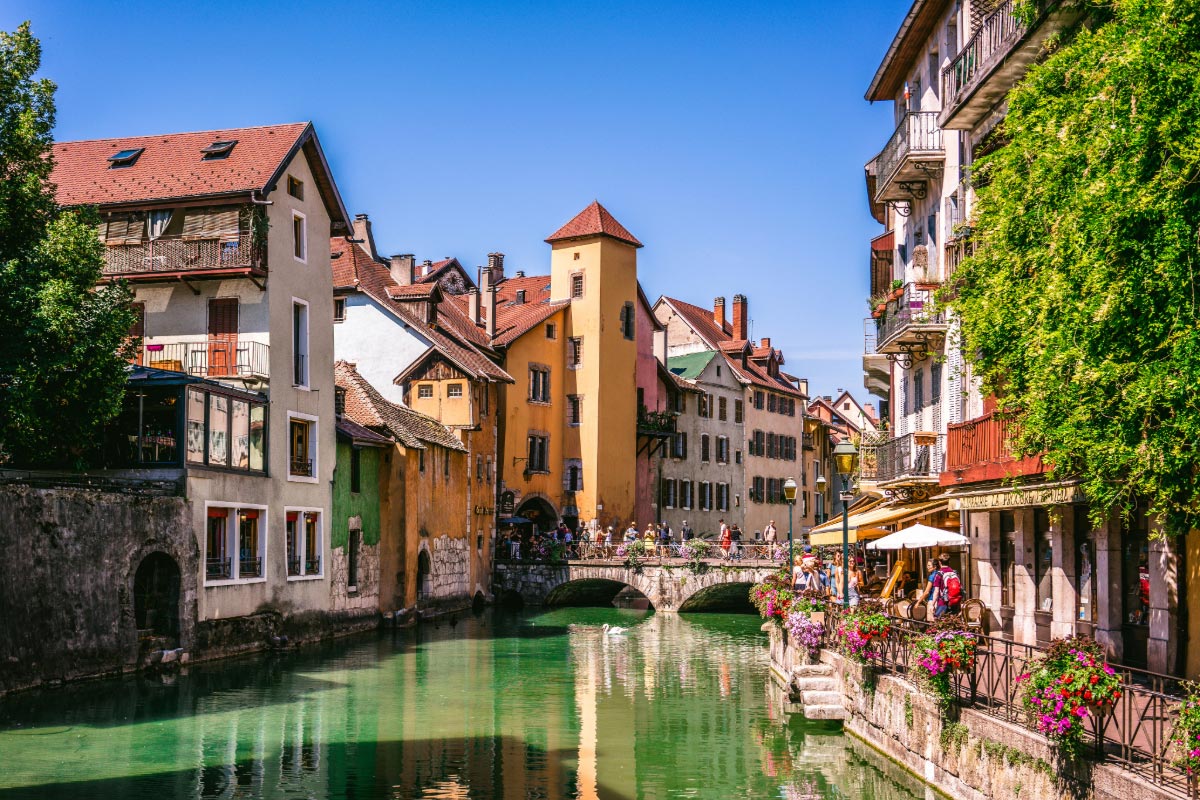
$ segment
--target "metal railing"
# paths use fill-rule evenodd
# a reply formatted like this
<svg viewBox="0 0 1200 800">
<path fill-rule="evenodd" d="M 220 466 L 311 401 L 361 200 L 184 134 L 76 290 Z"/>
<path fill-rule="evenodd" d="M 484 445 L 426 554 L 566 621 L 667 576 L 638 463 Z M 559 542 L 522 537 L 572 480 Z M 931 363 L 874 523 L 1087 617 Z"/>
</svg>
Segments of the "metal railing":
<svg viewBox="0 0 1200 800">
<path fill-rule="evenodd" d="M 959 228 L 959 233 L 952 239 L 947 240 L 944 250 L 944 281 L 949 282 L 965 259 L 971 256 L 974 252 L 974 243 L 970 229 L 963 230 Z"/>
<path fill-rule="evenodd" d="M 132 275 L 161 272 L 180 272 L 255 267 L 265 267 L 264 249 L 253 244 L 251 232 L 243 232 L 234 237 L 203 239 L 184 239 L 177 237 L 166 237 L 129 244 L 110 244 L 105 247 L 105 266 L 101 269 L 104 275 Z"/>
<path fill-rule="evenodd" d="M 936 308 L 933 292 L 925 289 L 921 289 L 910 283 L 905 285 L 903 293 L 900 298 L 888 302 L 886 313 L 875 320 L 876 334 L 876 349 L 885 347 L 892 341 L 914 326 L 943 326 L 947 323 L 944 310 Z"/>
<path fill-rule="evenodd" d="M 239 578 L 256 577 L 262 577 L 262 558 L 243 558 L 239 560 Z"/>
<path fill-rule="evenodd" d="M 941 156 L 943 152 L 942 133 L 937 121 L 938 111 L 918 111 L 906 113 L 878 157 L 878 196 L 891 181 L 902 162 L 908 157 L 917 155 L 928 156 Z"/>
<path fill-rule="evenodd" d="M 313 477 L 313 461 L 308 459 L 292 457 L 289 461 L 289 471 L 292 476 Z"/>
<path fill-rule="evenodd" d="M 868 442 L 864 440 L 860 448 L 860 475 L 863 480 L 886 481 L 907 478 L 937 480 L 943 469 L 945 442 L 945 434 L 909 434 L 877 442 Z"/>
<path fill-rule="evenodd" d="M 231 559 L 227 558 L 207 558 L 205 562 L 206 570 L 206 578 L 210 580 L 226 580 L 231 578 Z"/>
<path fill-rule="evenodd" d="M 947 107 L 956 104 L 960 94 L 974 82 L 977 77 L 986 76 L 993 65 L 1001 60 L 1021 38 L 1028 29 L 1027 25 L 1013 13 L 1013 0 L 1007 0 L 985 19 L 975 33 L 967 42 L 951 63 L 942 70 L 942 96 Z"/>
<path fill-rule="evenodd" d="M 726 565 L 735 564 L 748 567 L 776 567 L 786 561 L 787 550 L 786 531 L 784 540 L 773 544 L 757 541 L 734 543 L 727 552 L 714 541 L 708 540 L 710 544 L 709 555 L 700 559 L 700 563 L 711 565 Z M 623 564 L 628 556 L 618 553 L 626 543 L 615 541 L 611 544 L 587 542 L 563 543 L 562 555 L 557 561 L 581 561 Z M 653 553 L 639 554 L 638 560 L 644 565 L 657 565 L 668 564 L 675 566 L 693 561 L 683 554 L 681 541 L 668 544 L 655 544 Z M 527 542 L 513 549 L 512 542 L 503 542 L 497 548 L 496 561 L 515 563 L 546 563 L 547 559 L 537 557 Z M 800 546 L 797 538 L 796 549 Z"/>
<path fill-rule="evenodd" d="M 253 341 L 229 341 L 217 339 L 202 338 L 194 341 L 178 341 L 162 343 L 143 342 L 138 361 L 140 365 L 198 376 L 214 378 L 268 378 L 270 373 L 269 364 L 269 345 Z"/>
<path fill-rule="evenodd" d="M 1106 715 L 1091 714 L 1086 723 L 1095 758 L 1118 765 L 1182 797 L 1195 797 L 1186 772 L 1172 763 L 1179 754 L 1174 748 L 1173 735 L 1181 699 L 1187 695 L 1183 679 L 1110 663 L 1122 682 L 1122 695 Z M 959 705 L 1012 723 L 1032 728 L 1032 718 L 1022 702 L 1019 676 L 1027 672 L 1030 662 L 1046 653 L 1043 648 L 974 632 L 978 641 L 973 669 L 953 675 L 952 686 Z M 905 676 L 911 673 L 914 641 L 930 630 L 930 623 L 890 616 L 891 630 L 887 638 L 869 645 L 869 663 L 886 672 Z M 843 610 L 833 604 L 826 611 L 826 648 L 836 649 L 835 632 Z"/>
</svg>

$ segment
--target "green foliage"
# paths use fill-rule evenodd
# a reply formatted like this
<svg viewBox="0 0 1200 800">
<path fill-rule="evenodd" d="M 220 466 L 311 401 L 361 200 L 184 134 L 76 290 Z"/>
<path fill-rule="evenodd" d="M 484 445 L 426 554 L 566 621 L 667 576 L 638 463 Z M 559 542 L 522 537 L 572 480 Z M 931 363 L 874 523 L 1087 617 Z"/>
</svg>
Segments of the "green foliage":
<svg viewBox="0 0 1200 800">
<path fill-rule="evenodd" d="M 904 719 L 906 727 L 910 729 L 913 728 L 914 720 L 913 708 L 910 696 L 906 694 L 904 698 Z"/>
<path fill-rule="evenodd" d="M 1176 749 L 1176 755 L 1172 763 L 1188 772 L 1189 778 L 1193 778 L 1200 770 L 1200 684 L 1189 681 L 1184 684 L 1187 696 L 1181 701 L 1178 711 L 1178 718 L 1173 734 L 1173 743 Z"/>
<path fill-rule="evenodd" d="M 967 741 L 969 736 L 969 731 L 967 727 L 961 723 L 955 722 L 948 722 L 943 725 L 939 738 L 942 751 L 948 751 L 952 750 L 956 753 L 960 751 Z"/>
<path fill-rule="evenodd" d="M 1000 411 L 1016 421 L 1018 451 L 1028 455 L 1043 452 L 1054 475 L 1080 477 L 1097 519 L 1114 510 L 1128 513 L 1144 498 L 1175 534 L 1200 524 L 1200 456 L 1200 318 L 1197 253 L 1200 206 L 1200 0 L 1089 0 L 1087 21 L 1069 34 L 1010 94 L 1008 112 L 995 141 L 1006 143 L 976 163 L 973 175 L 977 188 L 976 253 L 959 268 L 953 289 L 963 328 L 964 348 L 987 392 L 996 393 Z M 1035 3 L 1023 3 L 1022 13 L 1032 14 Z"/>
<path fill-rule="evenodd" d="M 0 456 L 24 465 L 81 466 L 99 438 L 104 424 L 119 411 L 126 381 L 126 335 L 134 320 L 127 291 L 118 285 L 98 288 L 103 260 L 103 248 L 96 235 L 94 213 L 57 212 L 50 183 L 52 130 L 55 114 L 52 82 L 34 77 L 40 65 L 41 47 L 25 22 L 15 33 L 0 33 L 0 227 L 0 410 Z"/>
</svg>

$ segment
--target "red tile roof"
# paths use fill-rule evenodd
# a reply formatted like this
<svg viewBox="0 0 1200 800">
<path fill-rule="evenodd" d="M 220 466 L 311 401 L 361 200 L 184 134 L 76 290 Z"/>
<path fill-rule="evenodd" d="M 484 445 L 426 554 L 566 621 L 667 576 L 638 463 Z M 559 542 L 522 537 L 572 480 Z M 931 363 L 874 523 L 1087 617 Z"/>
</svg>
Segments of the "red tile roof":
<svg viewBox="0 0 1200 800">
<path fill-rule="evenodd" d="M 336 189 L 311 123 L 294 123 L 282 125 L 63 142 L 53 145 L 54 168 L 51 179 L 56 186 L 56 200 L 61 206 L 123 204 L 245 194 L 255 191 L 267 194 L 273 190 L 287 161 L 303 146 L 310 157 L 319 189 L 336 227 L 349 226 L 349 220 Z M 121 150 L 145 149 L 131 166 L 111 168 L 108 158 Z M 201 150 L 219 141 L 238 142 L 225 158 L 204 159 Z"/>
<path fill-rule="evenodd" d="M 639 248 L 644 246 L 597 201 L 594 202 L 545 240 L 549 243 L 595 236 L 607 236 Z"/>
<path fill-rule="evenodd" d="M 414 303 L 441 294 L 437 283 L 402 286 L 392 279 L 388 266 L 371 258 L 363 248 L 340 237 L 330 239 L 331 261 L 335 287 L 363 292 L 385 309 L 429 339 L 444 356 L 472 377 L 508 383 L 513 382 L 513 378 L 479 349 L 489 350 L 485 333 L 467 320 L 465 314 L 453 301 L 458 298 L 444 297 L 438 305 L 437 326 L 427 324 L 423 315 L 415 312 L 411 307 Z"/>
<path fill-rule="evenodd" d="M 689 326 L 701 336 L 711 347 L 718 347 L 720 343 L 732 340 L 732 326 L 730 321 L 726 320 L 724 328 L 719 327 L 716 322 L 711 309 L 707 310 L 681 300 L 664 296 L 661 299 L 673 307 Z"/>
<path fill-rule="evenodd" d="M 465 447 L 454 434 L 433 418 L 387 400 L 364 378 L 358 373 L 353 364 L 340 360 L 334 364 L 336 385 L 345 391 L 345 415 L 355 422 L 376 431 L 389 433 L 407 447 L 424 449 L 426 443 L 438 445 L 449 449 L 465 451 Z"/>
</svg>

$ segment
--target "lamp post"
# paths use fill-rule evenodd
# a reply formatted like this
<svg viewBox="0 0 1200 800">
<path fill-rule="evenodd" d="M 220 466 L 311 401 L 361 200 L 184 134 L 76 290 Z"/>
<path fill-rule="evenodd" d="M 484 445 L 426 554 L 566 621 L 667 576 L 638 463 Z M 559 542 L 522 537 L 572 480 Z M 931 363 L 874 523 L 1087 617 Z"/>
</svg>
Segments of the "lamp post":
<svg viewBox="0 0 1200 800">
<path fill-rule="evenodd" d="M 821 499 L 820 511 L 816 514 L 819 518 L 815 521 L 819 524 L 827 521 L 828 513 L 825 501 L 826 499 L 825 494 L 828 482 L 824 475 L 820 475 L 815 480 L 817 492 Z"/>
<path fill-rule="evenodd" d="M 839 497 L 842 501 L 843 531 L 843 582 L 842 591 L 844 608 L 849 608 L 848 583 L 849 570 L 848 511 L 850 502 L 853 498 L 850 483 L 857 466 L 859 452 L 852 442 L 845 440 L 836 445 L 833 452 L 837 472 L 842 480 L 842 491 Z"/>
<path fill-rule="evenodd" d="M 793 477 L 788 477 L 783 484 L 783 493 L 789 509 L 788 532 L 788 562 L 789 570 L 794 570 L 793 533 L 793 511 L 797 490 L 797 484 Z"/>
</svg>

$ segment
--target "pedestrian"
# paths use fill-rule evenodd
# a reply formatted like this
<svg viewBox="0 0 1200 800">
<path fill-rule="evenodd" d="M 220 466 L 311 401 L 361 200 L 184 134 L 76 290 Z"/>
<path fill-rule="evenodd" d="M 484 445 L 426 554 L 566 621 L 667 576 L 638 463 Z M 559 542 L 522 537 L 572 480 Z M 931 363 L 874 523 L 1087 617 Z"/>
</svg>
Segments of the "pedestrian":
<svg viewBox="0 0 1200 800">
<path fill-rule="evenodd" d="M 734 524 L 730 530 L 730 538 L 732 550 L 732 558 L 738 560 L 742 560 L 742 532 L 739 525 Z"/>
<path fill-rule="evenodd" d="M 695 539 L 695 534 L 693 530 L 688 524 L 687 520 L 683 520 L 681 531 L 683 541 L 689 541 Z"/>
<path fill-rule="evenodd" d="M 834 555 L 833 586 L 833 591 L 838 602 L 853 607 L 859 604 L 859 589 L 861 574 L 852 558 L 848 568 L 844 567 L 841 553 Z M 843 574 L 845 568 L 847 573 Z"/>
<path fill-rule="evenodd" d="M 672 533 L 668 523 L 665 520 L 660 523 L 659 532 L 660 555 L 664 557 L 669 557 L 672 540 Z"/>
<path fill-rule="evenodd" d="M 653 550 L 655 546 L 657 538 L 657 533 L 654 523 L 649 523 L 643 535 L 644 544 L 651 550 Z"/>
<path fill-rule="evenodd" d="M 927 560 L 925 565 L 926 585 L 915 599 L 916 602 L 921 602 L 932 601 L 934 589 L 934 583 L 939 570 L 936 560 L 931 558 Z"/>
<path fill-rule="evenodd" d="M 726 558 L 728 558 L 729 553 L 732 543 L 732 539 L 730 529 L 726 524 L 724 519 L 719 519 L 719 535 L 718 542 L 719 546 L 724 552 Z"/>
<path fill-rule="evenodd" d="M 769 544 L 777 543 L 777 531 L 774 520 L 770 520 L 763 532 L 764 541 Z"/>
<path fill-rule="evenodd" d="M 949 553 L 941 553 L 938 568 L 930 582 L 934 609 L 934 618 L 937 619 L 946 614 L 960 614 L 963 597 L 961 580 L 957 573 L 949 564 L 950 558 Z"/>
<path fill-rule="evenodd" d="M 631 521 L 628 528 L 626 529 L 624 539 L 626 543 L 630 543 L 638 539 L 638 530 L 635 521 Z"/>
</svg>

